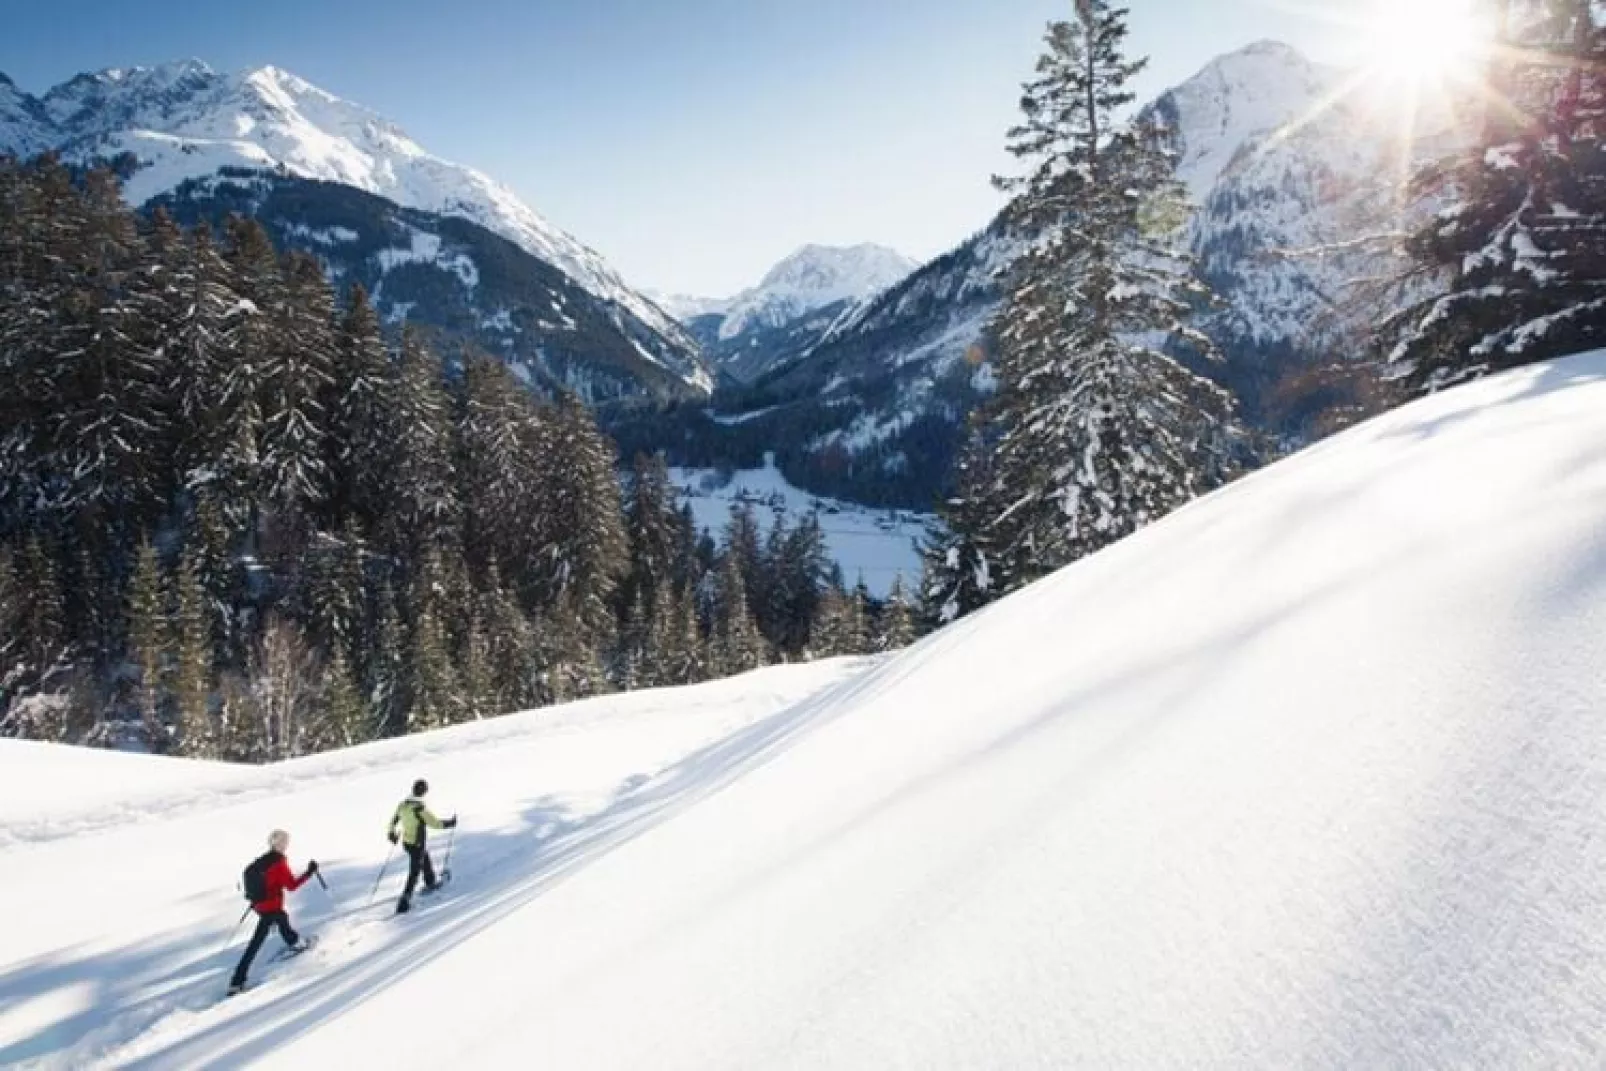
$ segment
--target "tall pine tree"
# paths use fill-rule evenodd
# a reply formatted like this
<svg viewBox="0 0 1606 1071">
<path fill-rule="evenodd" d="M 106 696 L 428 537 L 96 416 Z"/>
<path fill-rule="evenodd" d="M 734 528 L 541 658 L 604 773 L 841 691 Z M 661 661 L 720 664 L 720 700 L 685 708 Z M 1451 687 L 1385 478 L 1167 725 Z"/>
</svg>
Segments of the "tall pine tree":
<svg viewBox="0 0 1606 1071">
<path fill-rule="evenodd" d="M 1044 53 L 1021 101 L 1024 121 L 1009 133 L 1009 151 L 1032 166 L 1027 176 L 999 183 L 1016 197 L 1010 209 L 1015 226 L 1039 237 L 1015 265 L 1006 303 L 993 328 L 998 391 L 981 413 L 979 433 L 994 459 L 986 484 L 967 487 L 945 515 L 956 547 L 991 544 L 983 598 L 997 598 L 1131 533 L 1227 478 L 1232 468 L 1230 401 L 1225 391 L 1190 371 L 1162 346 L 1169 344 L 1213 354 L 1209 339 L 1187 326 L 1192 307 L 1206 297 L 1186 258 L 1172 248 L 1182 198 L 1165 132 L 1146 122 L 1121 123 L 1120 114 L 1135 99 L 1128 85 L 1147 63 L 1125 57 L 1126 12 L 1105 0 L 1078 0 L 1075 20 L 1050 23 Z M 962 551 L 954 564 L 976 575 Z"/>
<path fill-rule="evenodd" d="M 1463 153 L 1426 168 L 1414 183 L 1417 196 L 1452 200 L 1413 235 L 1406 246 L 1419 275 L 1447 280 L 1447 285 L 1383 321 L 1377 341 L 1395 376 L 1417 392 L 1432 392 L 1494 372 L 1606 345 L 1606 56 L 1606 36 L 1599 7 L 1588 0 L 1551 0 L 1549 19 L 1501 18 L 1507 38 L 1489 52 L 1491 102 L 1481 138 Z"/>
</svg>

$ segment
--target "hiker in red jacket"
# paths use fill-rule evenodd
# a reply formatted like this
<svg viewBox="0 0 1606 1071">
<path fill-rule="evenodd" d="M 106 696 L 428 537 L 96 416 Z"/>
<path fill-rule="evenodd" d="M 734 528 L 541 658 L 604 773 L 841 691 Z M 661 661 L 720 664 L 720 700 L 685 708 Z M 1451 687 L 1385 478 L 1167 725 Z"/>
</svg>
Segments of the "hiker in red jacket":
<svg viewBox="0 0 1606 1071">
<path fill-rule="evenodd" d="M 269 851 L 252 864 L 251 870 L 261 870 L 261 898 L 252 900 L 251 907 L 258 915 L 258 923 L 243 956 L 234 972 L 228 992 L 230 996 L 243 990 L 251 964 L 271 930 L 276 927 L 287 947 L 295 952 L 304 951 L 308 946 L 291 926 L 284 905 L 284 893 L 298 889 L 318 872 L 318 863 L 312 860 L 299 878 L 293 874 L 285 855 L 289 845 L 289 833 L 276 829 L 269 836 Z"/>
</svg>

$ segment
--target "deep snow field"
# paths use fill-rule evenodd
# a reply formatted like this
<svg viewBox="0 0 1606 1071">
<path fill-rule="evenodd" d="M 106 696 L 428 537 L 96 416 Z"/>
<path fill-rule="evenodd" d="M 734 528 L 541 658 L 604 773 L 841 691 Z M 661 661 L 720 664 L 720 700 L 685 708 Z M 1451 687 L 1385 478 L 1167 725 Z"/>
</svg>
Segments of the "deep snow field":
<svg viewBox="0 0 1606 1071">
<path fill-rule="evenodd" d="M 773 669 L 698 688 L 606 698 L 252 771 L 9 743 L 0 748 L 0 1064 L 441 1068 L 1599 1067 L 1606 1057 L 1606 353 L 1490 379 L 1398 410 L 1241 481 L 1108 550 L 887 659 Z M 315 953 L 263 970 L 259 989 L 219 1004 L 237 946 L 221 951 L 241 905 L 232 882 L 274 824 L 293 831 L 292 860 L 324 862 L 333 897 L 312 886 L 293 897 L 296 921 L 324 939 Z M 414 776 L 429 776 L 438 808 L 463 815 L 448 891 L 402 920 L 363 906 L 383 858 L 387 815 Z"/>
</svg>

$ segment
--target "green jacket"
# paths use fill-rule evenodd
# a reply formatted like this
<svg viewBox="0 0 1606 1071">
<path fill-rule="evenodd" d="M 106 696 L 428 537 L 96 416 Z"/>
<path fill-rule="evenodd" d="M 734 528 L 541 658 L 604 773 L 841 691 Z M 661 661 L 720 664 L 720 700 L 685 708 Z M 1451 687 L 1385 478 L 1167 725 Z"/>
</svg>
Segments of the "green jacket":
<svg viewBox="0 0 1606 1071">
<path fill-rule="evenodd" d="M 399 824 L 402 844 L 410 846 L 414 846 L 424 843 L 426 836 L 426 827 L 439 829 L 443 827 L 443 822 L 429 810 L 424 801 L 415 797 L 409 797 L 398 805 L 388 826 L 387 835 L 396 832 Z"/>
</svg>

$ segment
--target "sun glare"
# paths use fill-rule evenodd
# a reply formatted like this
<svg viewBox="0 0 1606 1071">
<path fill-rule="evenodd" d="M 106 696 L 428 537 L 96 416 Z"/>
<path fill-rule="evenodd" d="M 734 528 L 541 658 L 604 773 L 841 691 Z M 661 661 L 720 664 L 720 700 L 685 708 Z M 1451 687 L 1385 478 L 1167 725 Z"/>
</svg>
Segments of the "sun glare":
<svg viewBox="0 0 1606 1071">
<path fill-rule="evenodd" d="M 1489 40 L 1489 31 L 1472 0 L 1378 0 L 1369 23 L 1369 68 L 1380 81 L 1417 87 L 1435 86 L 1472 77 Z"/>
</svg>

